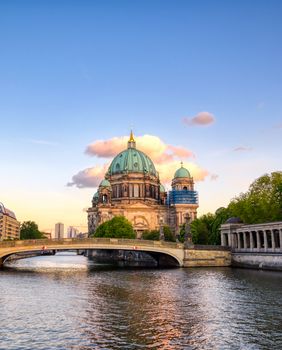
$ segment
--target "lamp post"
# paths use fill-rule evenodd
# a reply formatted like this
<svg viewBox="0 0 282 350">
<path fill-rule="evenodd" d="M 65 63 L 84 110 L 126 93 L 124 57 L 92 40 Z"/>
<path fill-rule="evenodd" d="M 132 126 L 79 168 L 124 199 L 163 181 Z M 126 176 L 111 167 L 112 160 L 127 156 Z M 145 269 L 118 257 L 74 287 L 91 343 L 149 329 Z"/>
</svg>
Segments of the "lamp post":
<svg viewBox="0 0 282 350">
<path fill-rule="evenodd" d="M 163 217 L 160 217 L 159 221 L 160 223 L 160 232 L 159 237 L 160 241 L 164 241 L 165 240 L 163 226 Z"/>
</svg>

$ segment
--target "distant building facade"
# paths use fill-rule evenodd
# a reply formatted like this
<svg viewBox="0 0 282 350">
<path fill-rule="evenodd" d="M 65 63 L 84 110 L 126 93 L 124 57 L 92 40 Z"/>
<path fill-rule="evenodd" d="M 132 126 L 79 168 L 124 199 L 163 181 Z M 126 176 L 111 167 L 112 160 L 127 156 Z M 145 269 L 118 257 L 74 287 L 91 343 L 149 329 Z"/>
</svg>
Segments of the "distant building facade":
<svg viewBox="0 0 282 350">
<path fill-rule="evenodd" d="M 64 231 L 64 224 L 62 223 L 56 223 L 55 226 L 55 238 L 57 239 L 61 239 L 65 238 Z"/>
<path fill-rule="evenodd" d="M 72 226 L 69 226 L 67 232 L 67 237 L 70 238 L 76 238 L 78 236 L 79 232 L 80 231 L 76 228 Z"/>
<path fill-rule="evenodd" d="M 198 195 L 194 188 L 194 182 L 188 170 L 182 165 L 175 173 L 172 183 L 172 189 L 168 193 L 160 182 L 159 175 L 151 159 L 145 154 L 137 149 L 133 134 L 131 133 L 127 149 L 118 154 L 113 160 L 105 176 L 105 178 L 100 184 L 98 190 L 94 195 L 92 201 L 92 206 L 87 210 L 88 214 L 88 227 L 89 233 L 93 233 L 100 224 L 114 217 L 120 215 L 125 217 L 131 222 L 138 238 L 142 236 L 143 231 L 148 230 L 159 229 L 161 225 L 169 225 L 176 235 L 179 231 L 181 225 L 185 223 L 185 216 L 188 215 L 192 220 L 196 218 L 198 205 Z"/>
<path fill-rule="evenodd" d="M 4 206 L 1 202 L 0 205 L 0 240 L 11 239 L 19 239 L 20 237 L 20 222 L 18 221 L 17 220 L 15 215 L 14 212 L 4 207 Z"/>
</svg>

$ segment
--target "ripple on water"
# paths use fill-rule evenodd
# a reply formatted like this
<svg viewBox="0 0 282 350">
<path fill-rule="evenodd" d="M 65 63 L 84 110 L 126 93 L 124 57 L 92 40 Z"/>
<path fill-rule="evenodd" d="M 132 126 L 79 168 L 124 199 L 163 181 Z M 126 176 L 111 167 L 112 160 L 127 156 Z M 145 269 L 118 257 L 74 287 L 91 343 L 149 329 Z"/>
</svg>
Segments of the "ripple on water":
<svg viewBox="0 0 282 350">
<path fill-rule="evenodd" d="M 147 349 L 268 349 L 282 349 L 281 331 L 282 327 L 282 274 L 278 273 L 231 269 L 207 269 L 141 270 L 105 269 L 89 264 L 83 256 L 67 255 L 63 256 L 33 258 L 16 262 L 13 268 L 5 269 L 0 272 L 0 349 Z"/>
</svg>

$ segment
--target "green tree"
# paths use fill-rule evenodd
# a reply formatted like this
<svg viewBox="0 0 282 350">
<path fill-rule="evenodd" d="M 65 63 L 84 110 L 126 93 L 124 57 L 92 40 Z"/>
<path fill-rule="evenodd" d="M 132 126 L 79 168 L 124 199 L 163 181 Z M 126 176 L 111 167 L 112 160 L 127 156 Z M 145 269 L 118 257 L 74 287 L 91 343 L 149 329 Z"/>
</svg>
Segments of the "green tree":
<svg viewBox="0 0 282 350">
<path fill-rule="evenodd" d="M 159 230 L 147 230 L 143 232 L 142 237 L 145 240 L 159 240 L 160 233 Z"/>
<path fill-rule="evenodd" d="M 166 241 L 175 242 L 175 238 L 172 232 L 171 231 L 170 227 L 166 225 L 164 225 L 163 229 L 165 240 Z"/>
<path fill-rule="evenodd" d="M 93 237 L 117 238 L 126 238 L 133 239 L 135 238 L 135 234 L 132 225 L 125 217 L 121 216 L 117 216 L 112 219 L 101 224 L 96 230 Z"/>
<path fill-rule="evenodd" d="M 220 245 L 221 243 L 220 230 L 220 226 L 224 223 L 225 223 L 227 219 L 231 216 L 230 212 L 227 208 L 221 207 L 216 210 L 209 234 L 208 244 L 213 245 Z"/>
<path fill-rule="evenodd" d="M 264 175 L 254 181 L 250 186 L 248 191 L 239 195 L 231 201 L 228 207 L 229 213 L 233 216 L 240 217 L 244 223 L 250 224 L 277 221 L 282 220 L 282 172 L 272 172 L 274 173 Z"/>
<path fill-rule="evenodd" d="M 143 232 L 142 237 L 145 240 L 159 240 L 160 238 L 160 231 L 158 230 L 147 230 Z M 163 229 L 165 240 L 166 241 L 176 242 L 174 236 L 171 231 L 170 227 L 164 224 Z"/>
<path fill-rule="evenodd" d="M 46 237 L 39 231 L 38 226 L 34 221 L 26 221 L 22 223 L 20 229 L 20 239 L 24 240 L 25 239 L 43 239 Z"/>
</svg>

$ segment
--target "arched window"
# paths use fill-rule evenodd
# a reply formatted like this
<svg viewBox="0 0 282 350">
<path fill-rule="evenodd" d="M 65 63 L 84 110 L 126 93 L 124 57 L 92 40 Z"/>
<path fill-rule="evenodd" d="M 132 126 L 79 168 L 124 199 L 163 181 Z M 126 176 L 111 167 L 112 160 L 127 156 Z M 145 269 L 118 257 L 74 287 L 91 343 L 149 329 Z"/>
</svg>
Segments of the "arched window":
<svg viewBox="0 0 282 350">
<path fill-rule="evenodd" d="M 120 171 L 120 164 L 118 162 L 115 167 L 116 172 L 117 171 Z"/>
<path fill-rule="evenodd" d="M 105 203 L 109 202 L 108 201 L 108 196 L 105 194 L 103 194 L 102 198 L 102 202 Z"/>
<path fill-rule="evenodd" d="M 188 189 L 186 185 L 185 187 L 184 185 L 183 190 L 186 190 L 187 192 Z"/>
</svg>

